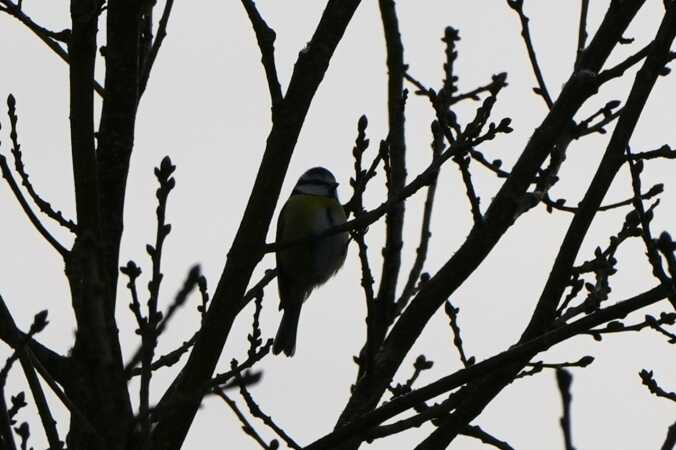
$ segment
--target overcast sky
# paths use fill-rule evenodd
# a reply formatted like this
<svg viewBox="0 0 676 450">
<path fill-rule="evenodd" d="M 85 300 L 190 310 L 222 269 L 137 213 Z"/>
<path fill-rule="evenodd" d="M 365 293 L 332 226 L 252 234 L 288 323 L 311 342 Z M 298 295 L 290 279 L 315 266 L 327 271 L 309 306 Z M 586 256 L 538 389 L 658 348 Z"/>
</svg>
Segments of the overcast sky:
<svg viewBox="0 0 676 450">
<path fill-rule="evenodd" d="M 175 3 L 168 34 L 140 106 L 128 185 L 121 264 L 132 258 L 150 273 L 145 244 L 155 240 L 155 180 L 151 170 L 168 154 L 176 165 L 177 186 L 169 199 L 168 220 L 174 226 L 165 246 L 162 300 L 169 303 L 191 265 L 199 262 L 213 292 L 253 183 L 270 125 L 268 93 L 253 32 L 240 2 L 179 2 Z M 431 87 L 441 86 L 444 26 L 460 29 L 459 56 L 456 67 L 461 92 L 487 82 L 493 74 L 507 71 L 509 85 L 498 98 L 493 118 L 512 117 L 514 131 L 481 147 L 489 159 L 500 158 L 509 169 L 546 112 L 545 103 L 531 91 L 535 83 L 521 38 L 518 18 L 504 1 L 398 1 L 406 61 L 413 75 Z M 251 391 L 260 404 L 298 443 L 308 443 L 331 430 L 349 395 L 357 371 L 351 357 L 359 351 L 365 335 L 365 309 L 355 246 L 343 270 L 324 287 L 316 290 L 304 307 L 295 358 L 269 357 L 261 365 L 265 378 Z M 581 449 L 658 449 L 674 416 L 674 405 L 650 395 L 636 374 L 643 368 L 652 369 L 667 391 L 676 389 L 674 350 L 655 332 L 607 337 L 600 343 L 581 336 L 540 356 L 549 363 L 595 355 L 591 367 L 573 370 L 572 426 L 575 446 Z M 376 1 L 363 1 L 350 24 L 313 103 L 296 148 L 281 196 L 285 200 L 302 171 L 319 164 L 331 169 L 341 183 L 341 199 L 348 199 L 357 117 L 367 114 L 372 145 L 386 136 L 386 72 L 383 34 Z M 530 317 L 572 215 L 564 213 L 547 214 L 541 206 L 520 218 L 482 265 L 450 300 L 459 307 L 465 350 L 480 361 L 515 344 Z M 75 217 L 69 144 L 67 66 L 14 19 L 0 14 L 1 98 L 13 93 L 17 99 L 24 160 L 36 188 L 69 217 Z M 40 338 L 65 354 L 72 344 L 74 321 L 61 260 L 31 227 L 5 184 L 1 184 L 0 291 L 21 326 L 27 327 L 36 312 L 47 307 L 51 324 Z M 545 372 L 510 384 L 475 422 L 518 449 L 564 448 L 559 426 L 561 404 L 553 372 Z M 571 71 L 575 54 L 579 2 L 525 1 L 536 48 L 549 90 L 555 97 Z M 432 229 L 433 243 L 425 270 L 433 273 L 456 251 L 469 232 L 472 219 L 458 170 L 450 164 L 442 171 Z M 260 11 L 277 32 L 276 55 L 281 84 L 286 86 L 298 53 L 310 38 L 326 3 L 313 0 L 259 0 Z M 258 448 L 219 399 L 207 399 L 188 436 L 186 448 Z M 630 145 L 637 151 L 676 143 L 673 108 L 674 78 L 660 78 Z M 423 352 L 436 366 L 420 378 L 421 385 L 461 368 L 444 313 L 434 316 L 397 375 L 398 382 L 409 377 L 415 357 Z M 598 135 L 573 143 L 553 194 L 574 205 L 583 195 L 605 147 L 608 135 Z M 611 300 L 620 300 L 655 286 L 640 241 L 635 239 L 619 251 L 619 273 L 613 277 Z M 411 95 L 407 104 L 408 172 L 411 179 L 429 163 L 431 109 L 425 99 Z M 675 231 L 673 162 L 648 162 L 644 184 L 668 183 L 652 229 Z M 614 52 L 611 63 L 639 49 L 652 37 L 661 17 L 662 1 L 648 1 L 627 34 L 637 41 Z M 608 237 L 620 229 L 626 210 L 598 214 L 578 260 L 591 259 L 595 246 L 607 246 Z M 199 324 L 195 300 L 171 325 L 158 350 L 169 351 L 191 335 Z M 25 8 L 40 23 L 57 31 L 70 26 L 66 4 L 26 1 Z M 423 199 L 418 195 L 407 204 L 403 281 L 415 254 Z M 225 370 L 232 358 L 244 359 L 252 309 L 247 309 L 236 323 L 222 357 L 220 370 Z M 125 354 L 132 354 L 138 343 L 123 284 L 119 288 L 118 315 Z M 579 120 L 612 99 L 624 100 L 634 72 L 624 81 L 614 83 L 583 107 Z M 262 322 L 264 336 L 273 337 L 280 318 L 275 284 L 266 290 Z M 377 449 L 410 449 L 432 430 L 429 425 L 371 445 Z M 484 211 L 501 182 L 477 166 L 473 173 Z M 367 239 L 373 268 L 379 268 L 383 226 L 373 225 Z M 630 180 L 623 168 L 606 202 L 628 198 Z M 609 1 L 592 1 L 589 14 L 590 34 L 596 30 Z M 157 401 L 175 371 L 167 368 L 157 374 L 151 397 Z M 8 155 L 8 123 L 2 103 L 1 153 Z M 462 123 L 470 120 L 478 104 L 468 103 L 457 109 Z M 382 201 L 383 187 L 372 186 L 367 204 L 374 207 Z M 485 446 L 468 438 L 457 438 L 454 448 L 479 449 Z M 666 302 L 627 319 L 639 322 L 645 313 L 668 310 Z M 275 262 L 270 255 L 261 263 L 254 281 Z M 11 379 L 8 394 L 19 390 L 20 375 Z M 62 230 L 50 227 L 69 246 L 72 238 Z M 102 58 L 97 59 L 98 80 L 103 81 Z M 265 437 L 273 437 L 260 422 L 254 421 Z M 63 440 L 68 426 L 62 419 L 59 429 Z M 31 416 L 32 429 L 40 429 L 38 420 Z M 101 23 L 100 44 L 104 42 L 105 25 Z"/>
</svg>

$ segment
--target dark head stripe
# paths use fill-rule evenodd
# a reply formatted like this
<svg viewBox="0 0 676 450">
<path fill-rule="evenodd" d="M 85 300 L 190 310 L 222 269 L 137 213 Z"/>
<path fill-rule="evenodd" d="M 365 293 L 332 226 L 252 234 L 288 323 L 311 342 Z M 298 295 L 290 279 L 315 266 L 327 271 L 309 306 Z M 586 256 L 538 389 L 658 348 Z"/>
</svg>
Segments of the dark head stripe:
<svg viewBox="0 0 676 450">
<path fill-rule="evenodd" d="M 328 177 L 333 178 L 333 176 L 330 171 L 322 167 L 315 167 L 306 171 L 304 175 L 302 176 L 310 178 L 317 177 Z"/>
</svg>

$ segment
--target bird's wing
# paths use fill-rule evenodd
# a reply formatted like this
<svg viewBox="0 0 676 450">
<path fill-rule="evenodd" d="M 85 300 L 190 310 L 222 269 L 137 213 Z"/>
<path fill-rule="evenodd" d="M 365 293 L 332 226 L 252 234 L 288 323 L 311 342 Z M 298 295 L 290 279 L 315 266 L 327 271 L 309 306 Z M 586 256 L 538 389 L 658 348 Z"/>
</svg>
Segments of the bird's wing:
<svg viewBox="0 0 676 450">
<path fill-rule="evenodd" d="M 289 299 L 290 294 L 288 285 L 289 281 L 280 264 L 279 252 L 276 253 L 277 269 L 278 273 L 277 277 L 278 281 L 279 298 L 280 300 L 279 309 L 281 310 L 285 308 L 285 299 Z M 282 239 L 284 227 L 284 213 L 287 206 L 286 202 L 279 214 L 277 223 L 276 236 L 276 243 L 280 243 Z"/>
</svg>

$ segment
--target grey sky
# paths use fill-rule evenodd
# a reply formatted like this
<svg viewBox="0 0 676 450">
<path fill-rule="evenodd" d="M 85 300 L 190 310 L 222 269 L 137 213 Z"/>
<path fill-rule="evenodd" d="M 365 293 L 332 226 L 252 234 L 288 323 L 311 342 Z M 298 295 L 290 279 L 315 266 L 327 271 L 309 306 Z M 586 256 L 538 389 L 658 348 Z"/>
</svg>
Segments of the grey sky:
<svg viewBox="0 0 676 450">
<path fill-rule="evenodd" d="M 121 264 L 132 258 L 150 272 L 144 245 L 154 239 L 155 215 L 153 167 L 167 154 L 177 166 L 177 186 L 169 200 L 168 220 L 174 226 L 165 248 L 163 298 L 166 303 L 179 288 L 190 264 L 200 263 L 211 288 L 215 286 L 254 179 L 270 125 L 267 88 L 253 32 L 239 1 L 200 3 L 176 1 L 166 39 L 140 107 L 128 189 Z M 432 88 L 441 85 L 443 49 L 440 39 L 447 24 L 460 30 L 458 70 L 461 91 L 489 81 L 492 74 L 507 71 L 509 85 L 499 98 L 494 119 L 510 116 L 515 132 L 484 145 L 485 154 L 511 167 L 547 108 L 531 90 L 535 83 L 520 35 L 518 18 L 503 1 L 398 1 L 406 59 L 412 74 Z M 365 313 L 356 248 L 351 248 L 345 268 L 324 287 L 315 291 L 303 312 L 295 358 L 268 357 L 262 365 L 264 380 L 252 390 L 261 407 L 300 443 L 308 443 L 331 430 L 357 373 L 352 360 L 365 336 Z M 637 375 L 641 368 L 653 369 L 667 390 L 676 388 L 673 349 L 655 332 L 605 338 L 600 344 L 582 336 L 540 356 L 548 362 L 575 360 L 588 353 L 598 358 L 589 368 L 573 370 L 573 437 L 579 449 L 617 449 L 658 448 L 674 415 L 674 405 L 650 395 Z M 314 101 L 299 140 L 282 194 L 284 201 L 301 172 L 317 164 L 330 168 L 341 183 L 341 197 L 348 198 L 356 122 L 361 113 L 368 115 L 372 155 L 386 132 L 386 75 L 383 33 L 376 2 L 364 2 L 358 9 Z M 450 300 L 461 309 L 460 320 L 467 352 L 481 360 L 515 343 L 529 318 L 571 217 L 564 213 L 548 214 L 540 206 L 519 219 L 491 255 Z M 0 14 L 2 69 L 0 73 L 0 98 L 12 93 L 17 97 L 23 155 L 35 187 L 68 216 L 74 217 L 68 129 L 68 68 L 14 19 Z M 5 184 L 1 184 L 0 291 L 20 324 L 27 327 L 34 313 L 47 306 L 51 324 L 40 338 L 65 353 L 71 344 L 74 325 L 62 263 L 29 225 Z M 509 385 L 475 422 L 519 449 L 564 448 L 559 426 L 561 407 L 553 373 L 546 372 Z M 526 1 L 536 48 L 549 89 L 555 97 L 573 66 L 580 2 Z M 432 229 L 433 247 L 425 270 L 433 273 L 454 253 L 469 232 L 472 218 L 458 171 L 450 163 L 442 172 Z M 325 3 L 311 0 L 259 0 L 258 7 L 277 33 L 276 56 L 281 82 L 285 87 L 298 52 L 311 37 Z M 185 448 L 257 448 L 222 401 L 210 398 L 196 418 Z M 673 108 L 674 79 L 662 77 L 632 140 L 632 149 L 643 150 L 676 143 Z M 396 380 L 406 380 L 416 356 L 423 353 L 436 364 L 418 383 L 427 383 L 460 367 L 444 313 L 435 315 L 404 364 Z M 596 135 L 572 146 L 554 194 L 574 205 L 584 193 L 609 136 Z M 410 94 L 407 106 L 408 172 L 413 177 L 430 162 L 430 108 L 425 99 Z M 620 300 L 655 285 L 638 239 L 621 250 L 611 300 Z M 673 162 L 648 163 L 644 184 L 668 183 L 652 229 L 675 231 Z M 661 16 L 662 2 L 651 1 L 627 33 L 637 41 L 614 52 L 610 64 L 638 49 L 652 37 Z M 620 228 L 626 210 L 599 214 L 579 257 L 586 260 Z M 193 333 L 200 320 L 191 304 L 172 322 L 159 350 L 170 350 Z M 251 308 L 237 320 L 219 366 L 224 371 L 232 358 L 244 359 Z M 420 194 L 407 203 L 404 277 L 417 245 L 422 200 Z M 27 3 L 25 7 L 40 22 L 56 30 L 68 27 L 67 5 Z M 138 345 L 123 283 L 119 289 L 118 316 L 126 355 Z M 274 283 L 266 291 L 262 322 L 265 337 L 273 336 L 280 317 Z M 375 449 L 410 449 L 431 431 L 429 426 L 372 444 Z M 583 108 L 588 114 L 612 99 L 624 99 L 633 75 L 606 88 Z M 485 209 L 500 184 L 491 175 L 475 167 L 474 178 Z M 368 241 L 373 268 L 379 268 L 382 224 L 372 226 Z M 631 186 L 626 171 L 620 172 L 607 201 L 628 198 Z M 594 32 L 609 1 L 591 1 L 589 33 Z M 152 392 L 157 401 L 175 370 L 160 371 Z M 8 123 L 3 99 L 0 151 L 8 155 Z M 374 186 L 367 198 L 369 206 L 380 204 L 384 188 Z M 459 109 L 461 122 L 468 122 L 478 104 L 468 103 Z M 453 447 L 467 449 L 485 448 L 475 441 L 459 437 Z M 256 273 L 275 265 L 269 255 Z M 22 378 L 13 377 L 9 391 L 13 394 Z M 51 227 L 65 243 L 71 236 Z M 59 427 L 63 439 L 66 429 L 64 420 Z M 666 302 L 650 312 L 666 310 Z"/>
</svg>

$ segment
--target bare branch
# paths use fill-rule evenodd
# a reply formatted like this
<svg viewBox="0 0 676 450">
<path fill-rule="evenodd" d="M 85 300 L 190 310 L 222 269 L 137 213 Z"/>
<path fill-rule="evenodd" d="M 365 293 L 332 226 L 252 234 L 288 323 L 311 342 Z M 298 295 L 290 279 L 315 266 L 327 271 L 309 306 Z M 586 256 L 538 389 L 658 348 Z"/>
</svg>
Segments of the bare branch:
<svg viewBox="0 0 676 450">
<path fill-rule="evenodd" d="M 139 82 L 139 98 L 142 96 L 147 86 L 151 71 L 163 42 L 167 33 L 166 31 L 174 0 L 166 0 L 162 15 L 159 24 L 156 36 L 141 69 L 141 74 Z"/>
<path fill-rule="evenodd" d="M 414 293 L 425 263 L 427 256 L 428 248 L 431 236 L 431 221 L 438 176 L 438 172 L 430 182 L 427 191 L 424 207 L 419 242 L 416 252 L 416 256 L 407 281 L 400 297 L 395 304 L 395 314 L 400 314 Z M 444 148 L 444 137 L 438 122 L 434 121 L 431 126 L 431 130 L 433 135 L 433 141 L 431 145 L 432 151 L 432 159 L 434 160 L 440 156 Z"/>
<path fill-rule="evenodd" d="M 646 253 L 654 275 L 658 280 L 672 291 L 669 297 L 673 307 L 676 309 L 676 287 L 673 280 L 668 277 L 662 265 L 662 261 L 659 254 L 656 243 L 653 239 L 650 228 L 650 223 L 653 217 L 652 211 L 646 213 L 641 196 L 641 180 L 640 175 L 643 168 L 643 160 L 632 160 L 630 157 L 631 153 L 630 148 L 627 144 L 626 149 L 626 153 L 629 165 L 634 195 L 633 204 L 640 220 L 642 235 L 646 249 Z"/>
<path fill-rule="evenodd" d="M 575 62 L 575 68 L 577 68 L 580 58 L 581 54 L 584 50 L 586 45 L 586 41 L 588 36 L 587 29 L 587 18 L 588 14 L 589 0 L 581 0 L 580 18 L 579 20 L 578 37 L 577 48 Z"/>
<path fill-rule="evenodd" d="M 667 435 L 663 444 L 660 450 L 673 450 L 676 446 L 676 422 L 668 428 Z"/>
<path fill-rule="evenodd" d="M 528 363 L 526 366 L 530 368 L 523 371 L 518 374 L 515 379 L 534 375 L 541 372 L 544 368 L 557 370 L 561 369 L 575 367 L 579 367 L 584 368 L 591 364 L 595 359 L 591 356 L 585 356 L 577 361 L 572 362 L 554 363 L 545 363 L 541 361 L 537 361 L 533 363 Z"/>
<path fill-rule="evenodd" d="M 478 426 L 474 425 L 469 425 L 460 433 L 466 436 L 474 437 L 484 443 L 492 446 L 500 450 L 514 450 L 514 448 L 505 441 L 503 441 L 495 437 L 488 433 Z"/>
<path fill-rule="evenodd" d="M 528 24 L 530 19 L 525 14 L 523 10 L 523 0 L 507 0 L 508 5 L 518 14 L 521 24 L 522 29 L 521 34 L 524 40 L 528 54 L 538 85 L 538 87 L 533 89 L 536 94 L 542 97 L 547 105 L 548 109 L 552 110 L 553 104 L 552 99 L 547 89 L 536 55 L 533 45 Z"/>
<path fill-rule="evenodd" d="M 563 414 L 560 420 L 560 424 L 563 432 L 565 447 L 566 450 L 575 450 L 572 441 L 570 417 L 570 408 L 572 396 L 571 397 L 570 389 L 572 382 L 572 376 L 569 372 L 562 368 L 558 368 L 556 371 L 557 384 L 560 392 L 563 406 Z"/>
<path fill-rule="evenodd" d="M 276 37 L 275 31 L 269 27 L 258 11 L 253 0 L 241 0 L 244 7 L 250 20 L 257 39 L 262 58 L 262 64 L 266 75 L 273 113 L 274 119 L 274 112 L 283 99 L 283 95 L 277 73 L 274 55 L 274 44 Z"/>
<path fill-rule="evenodd" d="M 30 17 L 23 13 L 19 4 L 15 4 L 10 0 L 0 0 L 0 5 L 4 6 L 1 10 L 16 18 L 29 29 L 55 53 L 65 62 L 70 65 L 70 59 L 68 51 L 61 46 L 58 41 L 69 44 L 71 39 L 71 30 L 65 29 L 60 32 L 55 32 L 47 29 L 34 22 Z M 94 81 L 93 87 L 98 94 L 102 97 L 104 96 L 104 89 L 98 82 Z"/>
<path fill-rule="evenodd" d="M 574 322 L 555 328 L 528 341 L 522 342 L 499 354 L 461 370 L 392 400 L 354 420 L 339 427 L 335 430 L 307 446 L 305 450 L 327 449 L 347 440 L 363 440 L 361 433 L 425 401 L 457 388 L 470 381 L 480 379 L 491 374 L 500 367 L 504 367 L 511 362 L 519 361 L 527 355 L 536 354 L 572 337 L 586 332 L 596 326 L 623 317 L 632 312 L 658 302 L 666 298 L 667 292 L 662 285 L 658 285 L 652 289 L 636 296 L 599 310 Z"/>
<path fill-rule="evenodd" d="M 231 399 L 220 389 L 214 389 L 213 393 L 222 398 L 235 414 L 242 424 L 242 429 L 246 434 L 250 436 L 258 443 L 261 448 L 268 450 L 274 450 L 279 447 L 275 439 L 269 444 L 258 434 L 246 417 L 239 408 L 235 402 Z"/>
<path fill-rule="evenodd" d="M 473 357 L 467 358 L 464 350 L 463 343 L 460 332 L 460 328 L 457 321 L 457 317 L 459 312 L 459 309 L 455 307 L 447 300 L 445 303 L 444 308 L 445 312 L 449 319 L 449 324 L 453 332 L 454 337 L 453 342 L 454 346 L 457 348 L 461 361 L 465 367 L 469 367 L 475 363 L 475 358 Z"/>
<path fill-rule="evenodd" d="M 272 418 L 264 413 L 263 412 L 260 407 L 255 401 L 243 382 L 241 382 L 239 372 L 235 372 L 235 378 L 240 388 L 240 394 L 245 401 L 250 412 L 253 416 L 259 418 L 267 426 L 271 429 L 285 442 L 287 446 L 295 450 L 300 450 L 300 446 L 283 430 L 274 422 Z M 231 367 L 233 371 L 238 367 L 234 363 Z"/>
<path fill-rule="evenodd" d="M 47 230 L 32 210 L 30 206 L 21 192 L 13 176 L 5 156 L 0 153 L 0 170 L 2 174 L 27 217 L 36 229 L 51 246 L 64 258 L 68 255 L 68 250 L 53 236 Z M 9 99 L 7 103 L 11 103 Z"/>
<path fill-rule="evenodd" d="M 11 152 L 14 158 L 14 166 L 22 181 L 22 185 L 25 187 L 33 201 L 43 213 L 73 233 L 77 232 L 77 226 L 72 220 L 64 218 L 61 211 L 55 211 L 50 204 L 41 198 L 34 189 L 25 170 L 25 167 L 22 160 L 22 156 L 21 147 L 18 141 L 17 125 L 18 119 L 16 112 L 16 103 L 14 97 L 10 94 L 7 101 L 8 105 L 8 114 L 11 126 L 10 133 L 10 138 L 12 142 L 12 147 Z"/>
<path fill-rule="evenodd" d="M 405 111 L 407 92 L 404 88 L 404 75 L 407 68 L 404 61 L 404 49 L 394 0 L 378 0 L 379 8 L 384 32 L 387 57 L 386 61 L 388 74 L 387 96 L 388 116 L 387 154 L 385 159 L 387 196 L 388 200 L 396 197 L 406 184 L 407 173 L 406 168 Z M 389 321 L 394 317 L 394 310 L 401 266 L 401 257 L 403 246 L 403 228 L 405 213 L 405 201 L 392 203 L 386 215 L 385 245 L 382 251 L 383 258 L 380 281 L 375 302 L 370 309 L 368 338 L 369 358 L 373 358 L 384 339 Z M 369 363 L 367 375 L 371 376 L 373 366 Z"/>
<path fill-rule="evenodd" d="M 653 372 L 644 369 L 639 372 L 643 384 L 647 386 L 651 393 L 658 397 L 665 398 L 674 402 L 676 402 L 676 392 L 668 392 L 661 388 L 654 379 Z"/>
</svg>

